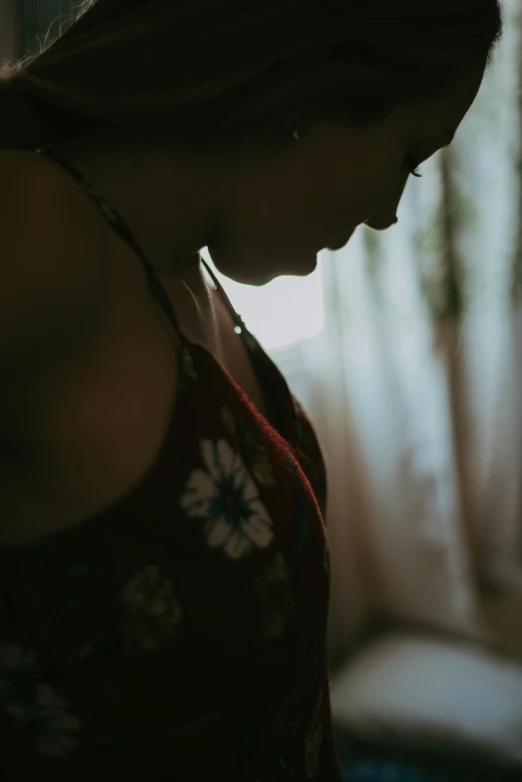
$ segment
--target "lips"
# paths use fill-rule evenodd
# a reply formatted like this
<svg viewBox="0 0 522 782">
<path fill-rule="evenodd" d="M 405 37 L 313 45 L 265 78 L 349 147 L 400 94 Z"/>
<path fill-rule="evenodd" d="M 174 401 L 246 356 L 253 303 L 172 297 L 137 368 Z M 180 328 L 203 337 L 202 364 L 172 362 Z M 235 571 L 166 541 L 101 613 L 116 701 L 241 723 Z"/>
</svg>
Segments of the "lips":
<svg viewBox="0 0 522 782">
<path fill-rule="evenodd" d="M 337 236 L 330 241 L 326 248 L 326 249 L 331 250 L 338 250 L 344 247 L 347 243 L 355 231 L 355 228 L 349 231 Z"/>
</svg>

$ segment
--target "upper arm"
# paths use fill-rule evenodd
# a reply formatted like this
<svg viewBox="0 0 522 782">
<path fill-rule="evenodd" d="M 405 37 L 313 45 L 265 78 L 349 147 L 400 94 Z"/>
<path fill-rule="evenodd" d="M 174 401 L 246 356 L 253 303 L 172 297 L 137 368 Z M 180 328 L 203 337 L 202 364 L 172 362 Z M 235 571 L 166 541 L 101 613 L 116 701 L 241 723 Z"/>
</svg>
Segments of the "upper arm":
<svg viewBox="0 0 522 782">
<path fill-rule="evenodd" d="M 15 492 L 27 487 L 31 469 L 31 431 L 36 430 L 57 387 L 61 372 L 84 355 L 95 343 L 103 322 L 106 294 L 106 255 L 104 251 L 104 234 L 82 200 L 82 194 L 75 200 L 74 192 L 55 176 L 49 166 L 31 162 L 31 155 L 0 151 L 0 496 L 3 511 L 16 503 Z"/>
</svg>

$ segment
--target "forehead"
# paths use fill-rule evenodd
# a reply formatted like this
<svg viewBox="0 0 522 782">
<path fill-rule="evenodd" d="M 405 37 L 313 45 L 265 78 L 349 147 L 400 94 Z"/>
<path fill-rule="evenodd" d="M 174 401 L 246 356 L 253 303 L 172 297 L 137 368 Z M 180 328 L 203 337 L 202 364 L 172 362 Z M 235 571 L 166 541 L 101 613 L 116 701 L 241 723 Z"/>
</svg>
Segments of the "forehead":
<svg viewBox="0 0 522 782">
<path fill-rule="evenodd" d="M 443 124 L 454 131 L 459 125 L 473 103 L 476 97 L 483 79 L 484 71 L 478 69 L 461 79 L 440 95 L 418 101 L 410 106 L 408 113 L 412 121 L 421 124 L 427 123 L 434 127 Z"/>
</svg>

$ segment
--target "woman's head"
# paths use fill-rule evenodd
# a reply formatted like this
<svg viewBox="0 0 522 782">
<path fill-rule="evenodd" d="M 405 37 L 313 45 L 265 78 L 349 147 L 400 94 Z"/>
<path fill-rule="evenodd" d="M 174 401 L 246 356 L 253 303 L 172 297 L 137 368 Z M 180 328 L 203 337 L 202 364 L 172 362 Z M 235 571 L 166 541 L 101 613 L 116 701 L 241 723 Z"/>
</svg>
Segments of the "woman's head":
<svg viewBox="0 0 522 782">
<path fill-rule="evenodd" d="M 255 143 L 285 144 L 297 121 L 303 129 L 321 120 L 347 126 L 363 126 L 384 118 L 397 105 L 416 98 L 428 98 L 443 91 L 475 66 L 484 67 L 501 32 L 501 12 L 497 0 L 253 0 L 83 0 L 75 22 L 58 38 L 42 48 L 41 52 L 4 66 L 0 75 L 23 95 L 40 97 L 39 107 L 56 108 L 43 119 L 40 139 L 37 121 L 8 140 L 10 145 L 36 148 L 52 140 L 53 115 L 57 130 L 69 120 L 71 133 L 122 127 L 146 137 L 171 139 L 199 150 L 226 151 L 233 155 Z M 0 147 L 7 145 L 0 134 Z"/>
<path fill-rule="evenodd" d="M 0 147 L 36 148 L 72 137 L 98 134 L 117 145 L 126 142 L 171 143 L 197 157 L 233 161 L 225 221 L 236 224 L 214 231 L 216 264 L 237 280 L 239 257 L 248 257 L 290 253 L 293 239 L 306 226 L 307 241 L 325 241 L 363 222 L 385 228 L 387 210 L 393 212 L 406 180 L 409 166 L 431 156 L 443 143 L 444 125 L 454 132 L 473 101 L 503 26 L 498 0 L 218 0 L 88 0 L 81 5 L 77 21 L 42 51 L 0 70 L 13 98 L 0 101 Z M 298 127 L 303 140 L 296 143 L 291 133 Z"/>
</svg>

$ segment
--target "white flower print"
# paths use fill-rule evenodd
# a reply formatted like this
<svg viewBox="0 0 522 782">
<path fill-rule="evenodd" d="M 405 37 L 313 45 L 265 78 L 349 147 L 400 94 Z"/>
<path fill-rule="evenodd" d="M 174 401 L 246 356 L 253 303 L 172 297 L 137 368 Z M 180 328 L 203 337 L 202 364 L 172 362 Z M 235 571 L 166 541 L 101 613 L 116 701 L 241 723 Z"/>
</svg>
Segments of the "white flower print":
<svg viewBox="0 0 522 782">
<path fill-rule="evenodd" d="M 204 440 L 201 444 L 203 460 L 207 468 L 193 471 L 188 481 L 185 493 L 181 499 L 181 505 L 190 517 L 201 517 L 206 518 L 205 530 L 208 544 L 213 547 L 220 547 L 231 559 L 238 559 L 249 554 L 255 546 L 265 549 L 273 540 L 272 522 L 265 507 L 259 498 L 256 487 L 240 456 L 234 452 L 226 440 L 221 439 L 217 441 Z"/>
<path fill-rule="evenodd" d="M 35 655 L 33 651 L 25 650 L 13 643 L 0 641 L 0 700 L 4 705 L 7 713 L 17 719 L 31 723 L 37 734 L 38 745 L 43 754 L 50 756 L 62 756 L 78 746 L 78 741 L 69 734 L 80 729 L 80 724 L 77 718 L 70 714 L 67 702 L 58 696 L 51 687 L 35 678 Z"/>
</svg>

